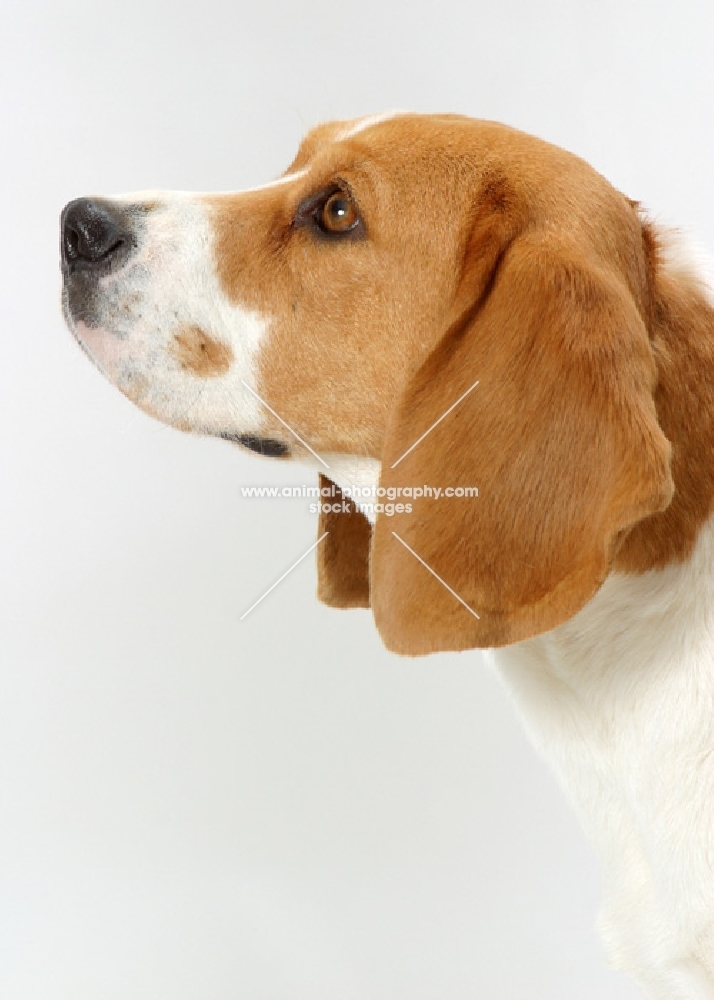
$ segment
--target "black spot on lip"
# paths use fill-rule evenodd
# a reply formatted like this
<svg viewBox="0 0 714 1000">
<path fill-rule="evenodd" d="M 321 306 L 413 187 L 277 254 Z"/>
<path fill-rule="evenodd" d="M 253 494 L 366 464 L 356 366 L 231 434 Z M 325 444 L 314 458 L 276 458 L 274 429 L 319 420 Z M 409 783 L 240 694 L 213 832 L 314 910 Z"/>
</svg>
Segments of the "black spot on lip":
<svg viewBox="0 0 714 1000">
<path fill-rule="evenodd" d="M 264 438 L 254 435 L 237 435 L 226 432 L 219 435 L 220 438 L 237 443 L 259 454 L 269 457 L 283 457 L 289 454 L 289 447 L 284 443 L 275 439 L 268 438 Z"/>
</svg>

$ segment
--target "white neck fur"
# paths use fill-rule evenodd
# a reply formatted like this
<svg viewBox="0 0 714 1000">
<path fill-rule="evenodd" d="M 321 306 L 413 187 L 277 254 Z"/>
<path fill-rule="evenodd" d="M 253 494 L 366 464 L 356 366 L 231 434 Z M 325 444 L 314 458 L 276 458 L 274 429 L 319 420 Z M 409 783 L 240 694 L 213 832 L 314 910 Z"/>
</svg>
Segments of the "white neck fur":
<svg viewBox="0 0 714 1000">
<path fill-rule="evenodd" d="M 570 621 L 548 633 L 490 654 L 517 703 L 532 741 L 555 769 L 601 859 L 604 868 L 605 896 L 600 928 L 610 963 L 631 973 L 655 998 L 714 998 L 714 520 L 703 528 L 694 552 L 685 562 L 641 575 L 612 574 L 592 600 Z"/>
</svg>

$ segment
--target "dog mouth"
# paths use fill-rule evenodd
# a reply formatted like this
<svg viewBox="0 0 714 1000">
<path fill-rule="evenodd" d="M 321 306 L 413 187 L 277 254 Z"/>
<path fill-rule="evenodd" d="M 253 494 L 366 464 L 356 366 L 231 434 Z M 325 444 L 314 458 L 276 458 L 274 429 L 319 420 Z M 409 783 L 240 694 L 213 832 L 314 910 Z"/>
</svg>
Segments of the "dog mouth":
<svg viewBox="0 0 714 1000">
<path fill-rule="evenodd" d="M 274 438 L 264 437 L 252 434 L 239 434 L 224 432 L 217 435 L 222 439 L 239 444 L 258 454 L 266 457 L 279 458 L 289 457 L 290 450 L 287 444 Z"/>
<path fill-rule="evenodd" d="M 226 322 L 226 310 L 221 307 L 220 289 L 205 288 L 205 272 L 210 274 L 210 232 L 200 205 L 186 198 L 169 202 L 121 202 L 98 198 L 81 198 L 69 203 L 62 212 L 60 239 L 63 314 L 68 327 L 86 355 L 119 390 L 146 413 L 181 430 L 219 437 L 264 457 L 282 459 L 293 457 L 290 442 L 259 431 L 263 419 L 259 405 L 240 387 L 241 361 L 233 352 L 237 342 L 240 355 L 240 330 L 254 337 L 254 318 L 241 309 Z M 202 296 L 190 295 L 194 285 L 199 285 Z M 230 321 L 238 322 L 238 334 L 231 333 Z M 244 350 L 243 364 L 250 364 L 249 350 Z"/>
</svg>

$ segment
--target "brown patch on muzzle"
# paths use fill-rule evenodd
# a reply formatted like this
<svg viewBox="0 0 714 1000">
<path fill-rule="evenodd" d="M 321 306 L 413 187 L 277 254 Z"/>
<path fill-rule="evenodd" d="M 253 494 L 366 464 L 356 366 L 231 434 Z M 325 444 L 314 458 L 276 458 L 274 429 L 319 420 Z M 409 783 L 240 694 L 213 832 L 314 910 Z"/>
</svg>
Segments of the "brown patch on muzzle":
<svg viewBox="0 0 714 1000">
<path fill-rule="evenodd" d="M 183 368 L 202 378 L 214 377 L 225 373 L 229 368 L 233 360 L 233 352 L 229 346 L 216 341 L 198 326 L 186 326 L 179 329 L 174 335 L 174 340 L 169 350 Z"/>
</svg>

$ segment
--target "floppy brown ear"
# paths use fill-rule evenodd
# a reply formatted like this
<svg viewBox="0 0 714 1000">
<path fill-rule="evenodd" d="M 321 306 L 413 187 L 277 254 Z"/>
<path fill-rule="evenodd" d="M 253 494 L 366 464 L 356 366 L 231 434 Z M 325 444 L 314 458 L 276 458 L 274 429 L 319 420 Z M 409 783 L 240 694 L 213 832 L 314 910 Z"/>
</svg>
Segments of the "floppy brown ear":
<svg viewBox="0 0 714 1000">
<path fill-rule="evenodd" d="M 317 549 L 318 599 L 329 606 L 339 608 L 368 608 L 370 604 L 369 557 L 372 529 L 366 517 L 355 508 L 354 502 L 343 497 L 341 491 L 326 477 L 320 474 L 319 481 L 321 492 L 324 487 L 334 487 L 335 496 L 330 498 L 330 505 L 341 506 L 344 498 L 349 507 L 349 512 L 320 511 L 318 523 L 318 538 L 329 532 Z"/>
<path fill-rule="evenodd" d="M 372 552 L 372 603 L 376 624 L 388 649 L 410 655 L 513 643 L 551 629 L 575 614 L 603 583 L 619 545 L 635 522 L 668 506 L 673 490 L 669 466 L 670 447 L 658 424 L 652 394 L 656 373 L 646 329 L 625 282 L 604 264 L 554 240 L 531 234 L 516 239 L 504 253 L 487 292 L 455 318 L 443 339 L 414 374 L 390 420 L 382 464 L 382 487 L 478 487 L 478 498 L 412 498 L 413 512 L 377 517 Z M 478 385 L 402 459 L 403 454 L 478 380 Z"/>
</svg>

